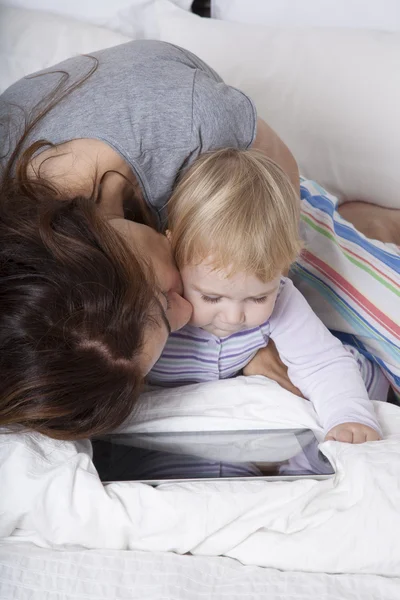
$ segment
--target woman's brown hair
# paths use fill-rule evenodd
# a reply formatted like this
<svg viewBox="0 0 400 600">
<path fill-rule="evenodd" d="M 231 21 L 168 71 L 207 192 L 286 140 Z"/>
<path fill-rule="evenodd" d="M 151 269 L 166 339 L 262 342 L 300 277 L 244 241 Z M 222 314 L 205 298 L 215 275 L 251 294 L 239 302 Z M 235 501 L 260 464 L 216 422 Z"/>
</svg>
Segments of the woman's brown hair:
<svg viewBox="0 0 400 600">
<path fill-rule="evenodd" d="M 53 107 L 87 79 L 90 73 L 83 80 L 66 88 L 66 77 L 48 100 L 26 121 L 25 130 L 6 163 L 1 176 L 0 188 L 0 424 L 8 431 L 22 428 L 36 431 L 57 439 L 79 439 L 108 432 L 119 426 L 133 411 L 142 383 L 140 360 L 145 330 L 154 315 L 154 277 L 144 259 L 134 253 L 98 210 L 98 192 L 94 188 L 91 197 L 63 198 L 59 191 L 38 175 L 34 180 L 27 177 L 28 164 L 34 153 L 48 142 L 39 141 L 24 150 L 24 144 L 36 125 Z"/>
</svg>

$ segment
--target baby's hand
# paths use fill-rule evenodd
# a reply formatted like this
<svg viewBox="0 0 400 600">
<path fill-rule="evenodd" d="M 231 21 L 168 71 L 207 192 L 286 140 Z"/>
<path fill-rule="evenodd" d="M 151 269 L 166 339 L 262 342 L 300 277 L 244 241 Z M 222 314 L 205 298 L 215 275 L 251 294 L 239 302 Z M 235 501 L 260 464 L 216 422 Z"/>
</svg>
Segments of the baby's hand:
<svg viewBox="0 0 400 600">
<path fill-rule="evenodd" d="M 376 441 L 381 439 L 380 435 L 372 428 L 362 424 L 353 422 L 339 424 L 331 429 L 327 434 L 324 441 L 333 440 L 350 443 L 361 443 L 369 441 Z"/>
</svg>

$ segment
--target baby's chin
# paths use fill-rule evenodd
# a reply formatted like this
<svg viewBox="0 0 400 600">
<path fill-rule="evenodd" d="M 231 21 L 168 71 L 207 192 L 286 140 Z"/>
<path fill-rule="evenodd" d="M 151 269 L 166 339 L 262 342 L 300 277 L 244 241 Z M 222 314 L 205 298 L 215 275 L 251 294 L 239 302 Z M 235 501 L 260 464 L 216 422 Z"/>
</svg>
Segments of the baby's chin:
<svg viewBox="0 0 400 600">
<path fill-rule="evenodd" d="M 219 328 L 211 324 L 212 325 L 206 325 L 201 327 L 201 328 L 217 337 L 221 338 L 228 337 L 240 331 L 247 329 L 247 327 L 243 326 L 236 327 L 229 330 Z"/>
</svg>

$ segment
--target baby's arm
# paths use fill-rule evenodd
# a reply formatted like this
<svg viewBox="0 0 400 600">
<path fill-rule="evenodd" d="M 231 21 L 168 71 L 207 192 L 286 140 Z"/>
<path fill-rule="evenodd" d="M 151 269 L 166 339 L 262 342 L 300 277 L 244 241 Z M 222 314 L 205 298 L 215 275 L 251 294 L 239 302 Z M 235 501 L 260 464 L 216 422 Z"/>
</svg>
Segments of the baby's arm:
<svg viewBox="0 0 400 600">
<path fill-rule="evenodd" d="M 379 439 L 380 429 L 375 416 L 373 405 L 369 398 L 355 360 L 321 322 L 301 294 L 293 285 L 290 280 L 286 279 L 275 306 L 270 322 L 270 335 L 274 342 L 281 358 L 288 368 L 288 375 L 293 383 L 314 406 L 328 439 L 337 439 L 341 441 L 358 442 Z"/>
</svg>

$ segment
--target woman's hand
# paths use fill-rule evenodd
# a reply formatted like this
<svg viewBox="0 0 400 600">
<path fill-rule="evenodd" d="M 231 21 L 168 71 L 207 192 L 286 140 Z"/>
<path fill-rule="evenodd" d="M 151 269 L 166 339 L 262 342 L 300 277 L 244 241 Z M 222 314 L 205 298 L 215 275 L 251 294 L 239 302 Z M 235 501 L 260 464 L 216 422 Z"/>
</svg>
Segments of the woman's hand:
<svg viewBox="0 0 400 600">
<path fill-rule="evenodd" d="M 351 422 L 340 424 L 330 430 L 326 436 L 324 441 L 328 441 L 330 440 L 356 444 L 371 441 L 379 441 L 381 438 L 377 431 L 368 426 L 359 423 Z"/>
<path fill-rule="evenodd" d="M 293 385 L 288 376 L 287 372 L 287 368 L 281 360 L 275 345 L 272 340 L 269 340 L 268 346 L 259 350 L 252 360 L 244 367 L 243 374 L 247 376 L 256 375 L 262 375 L 276 381 L 280 386 L 298 396 L 303 397 L 300 391 Z"/>
</svg>

